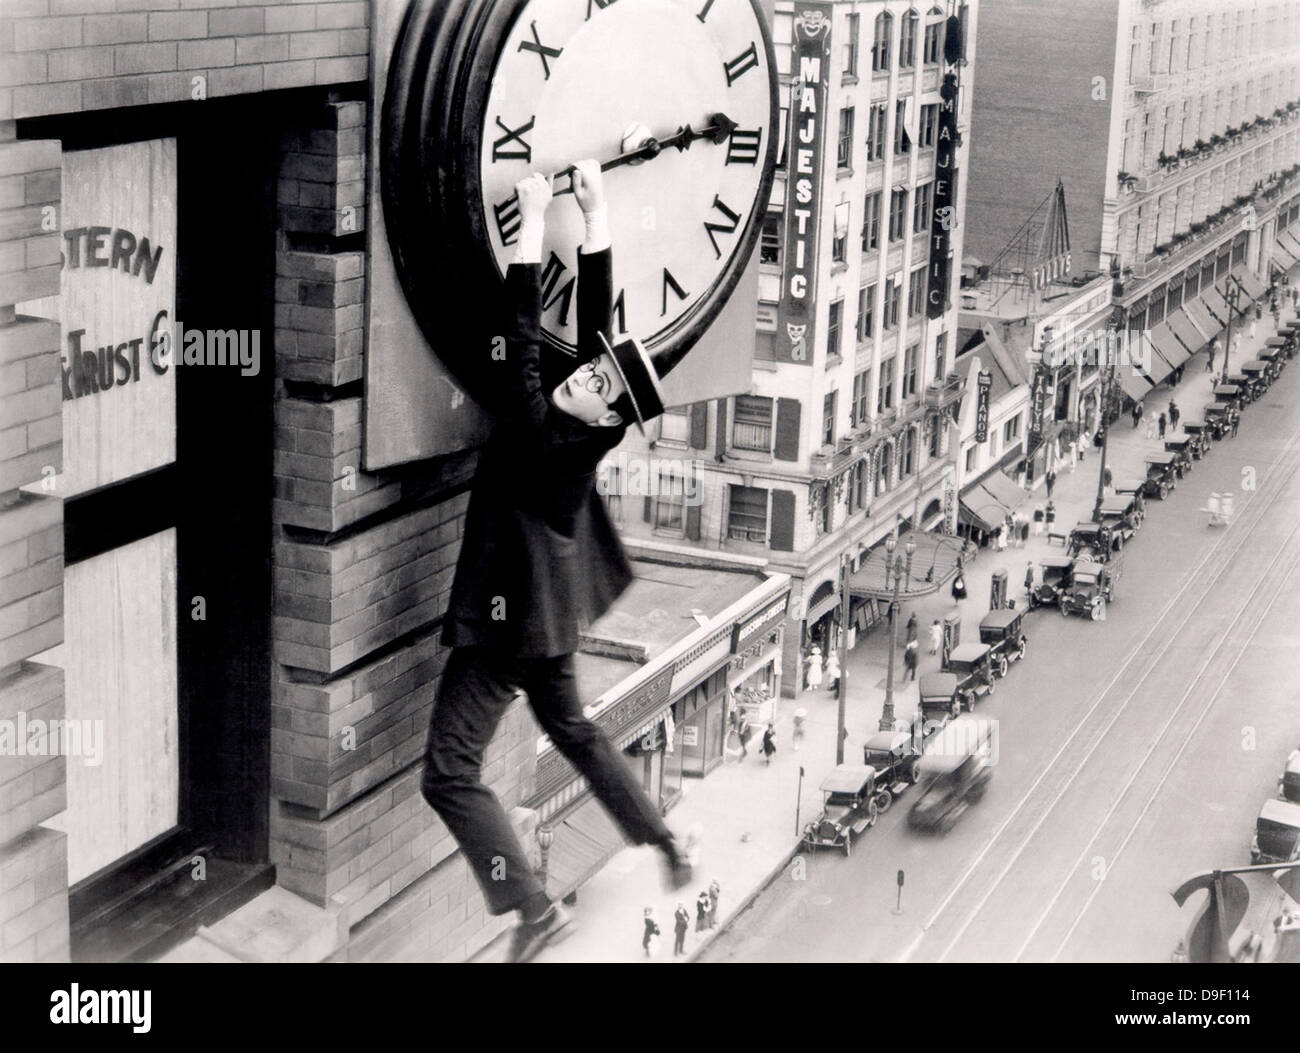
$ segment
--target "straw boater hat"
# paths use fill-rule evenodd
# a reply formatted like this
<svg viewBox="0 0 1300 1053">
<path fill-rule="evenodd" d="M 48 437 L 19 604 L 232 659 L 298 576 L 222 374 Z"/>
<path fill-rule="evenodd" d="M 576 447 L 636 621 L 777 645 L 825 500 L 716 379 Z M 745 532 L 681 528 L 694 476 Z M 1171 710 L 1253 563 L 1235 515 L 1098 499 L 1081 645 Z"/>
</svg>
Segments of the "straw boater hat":
<svg viewBox="0 0 1300 1053">
<path fill-rule="evenodd" d="M 639 340 L 631 337 L 611 346 L 603 333 L 598 333 L 604 352 L 609 355 L 624 384 L 630 402 L 634 411 L 638 428 L 644 433 L 644 424 L 662 414 L 664 410 L 663 392 L 659 380 L 660 372 Z"/>
</svg>

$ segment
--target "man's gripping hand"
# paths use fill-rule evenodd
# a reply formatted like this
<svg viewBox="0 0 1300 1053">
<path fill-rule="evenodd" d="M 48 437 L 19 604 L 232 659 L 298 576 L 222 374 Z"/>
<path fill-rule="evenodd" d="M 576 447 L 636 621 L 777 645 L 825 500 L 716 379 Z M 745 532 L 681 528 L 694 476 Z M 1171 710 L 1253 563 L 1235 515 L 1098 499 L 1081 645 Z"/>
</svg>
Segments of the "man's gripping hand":
<svg viewBox="0 0 1300 1053">
<path fill-rule="evenodd" d="M 582 249 L 583 253 L 594 253 L 609 248 L 611 242 L 603 183 L 603 175 L 599 162 L 589 159 L 575 163 L 571 177 L 575 197 L 583 213 L 585 233 Z"/>
<path fill-rule="evenodd" d="M 521 222 L 516 252 L 512 262 L 524 264 L 540 264 L 545 226 L 545 213 L 553 198 L 551 181 L 539 173 L 534 173 L 516 184 Z"/>
</svg>

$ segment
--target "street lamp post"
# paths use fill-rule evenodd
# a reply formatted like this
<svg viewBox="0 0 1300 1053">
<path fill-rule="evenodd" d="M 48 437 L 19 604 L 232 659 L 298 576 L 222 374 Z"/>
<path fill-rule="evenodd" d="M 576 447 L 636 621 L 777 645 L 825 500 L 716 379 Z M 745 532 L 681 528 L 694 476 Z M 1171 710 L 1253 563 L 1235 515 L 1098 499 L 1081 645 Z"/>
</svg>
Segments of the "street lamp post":
<svg viewBox="0 0 1300 1053">
<path fill-rule="evenodd" d="M 847 735 L 846 722 L 847 679 L 847 639 L 850 614 L 849 553 L 845 552 L 841 554 L 839 579 L 841 600 L 839 634 L 837 650 L 838 655 L 839 677 L 837 688 L 837 722 L 836 765 L 844 763 L 844 742 Z"/>
<path fill-rule="evenodd" d="M 895 720 L 893 701 L 893 691 L 899 608 L 899 596 L 904 574 L 910 581 L 911 565 L 916 548 L 915 542 L 909 539 L 905 545 L 905 562 L 896 555 L 897 539 L 892 536 L 886 539 L 886 583 L 892 571 L 893 579 L 893 591 L 889 609 L 890 627 L 890 641 L 887 670 L 886 693 L 879 731 L 893 731 Z"/>
<path fill-rule="evenodd" d="M 1102 443 L 1100 450 L 1097 494 L 1092 517 L 1094 521 L 1101 522 L 1101 508 L 1105 498 L 1104 493 L 1107 469 L 1108 440 L 1115 397 L 1114 395 L 1117 348 L 1118 341 L 1126 338 L 1126 328 L 1117 330 L 1113 325 L 1109 332 L 1110 338 L 1107 343 L 1107 366 L 1102 378 L 1102 386 L 1100 398 L 1100 423 Z"/>
<path fill-rule="evenodd" d="M 1237 307 L 1242 289 L 1238 280 L 1233 276 L 1229 274 L 1229 283 L 1225 289 L 1224 296 L 1228 306 L 1228 322 L 1226 331 L 1222 374 L 1221 375 L 1221 382 L 1226 384 L 1229 373 L 1229 360 L 1232 343 L 1233 322 L 1237 314 Z"/>
<path fill-rule="evenodd" d="M 549 867 L 549 852 L 552 846 L 554 838 L 554 830 L 548 825 L 539 825 L 536 830 L 535 836 L 540 850 L 540 862 L 536 876 L 544 888 L 547 882 Z"/>
</svg>

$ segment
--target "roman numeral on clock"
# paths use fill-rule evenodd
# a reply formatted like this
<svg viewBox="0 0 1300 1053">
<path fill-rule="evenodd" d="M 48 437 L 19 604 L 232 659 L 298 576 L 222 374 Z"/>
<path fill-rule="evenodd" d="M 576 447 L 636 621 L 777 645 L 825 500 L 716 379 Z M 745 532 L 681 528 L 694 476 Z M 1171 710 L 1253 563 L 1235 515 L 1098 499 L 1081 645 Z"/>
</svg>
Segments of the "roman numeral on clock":
<svg viewBox="0 0 1300 1053">
<path fill-rule="evenodd" d="M 696 16 L 702 23 L 705 22 L 710 11 L 716 0 L 706 0 L 703 10 Z"/>
<path fill-rule="evenodd" d="M 741 216 L 728 207 L 719 196 L 715 195 L 713 208 L 719 211 L 729 220 L 729 224 L 720 222 L 705 222 L 704 226 L 715 251 L 716 258 L 721 258 L 722 254 L 715 234 L 731 234 L 735 232 Z"/>
<path fill-rule="evenodd" d="M 758 159 L 761 141 L 761 129 L 750 130 L 734 129 L 731 133 L 729 138 L 725 164 L 729 165 L 733 163 L 755 165 Z"/>
<path fill-rule="evenodd" d="M 538 34 L 536 22 L 532 21 L 530 26 L 533 42 L 521 41 L 519 48 L 519 52 L 528 51 L 536 53 L 539 57 L 544 67 L 545 79 L 549 79 L 550 69 L 548 59 L 560 57 L 563 49 L 549 47 L 542 44 Z"/>
<path fill-rule="evenodd" d="M 492 206 L 497 226 L 498 233 L 503 246 L 515 244 L 521 225 L 517 193 L 505 201 Z"/>
<path fill-rule="evenodd" d="M 531 163 L 531 146 L 522 137 L 534 127 L 535 117 L 529 119 L 527 123 L 516 129 L 508 128 L 498 116 L 495 121 L 498 127 L 507 134 L 494 141 L 492 158 L 493 162 L 501 160 L 522 160 Z"/>
<path fill-rule="evenodd" d="M 749 70 L 758 67 L 758 58 L 755 44 L 751 43 L 748 49 L 732 60 L 724 64 L 729 88 L 740 77 Z"/>
<path fill-rule="evenodd" d="M 561 326 L 567 325 L 576 283 L 576 274 L 560 285 L 567 268 L 563 262 L 553 250 L 541 274 L 542 298 L 542 312 L 550 310 L 554 306 L 559 305 L 558 322 Z"/>
<path fill-rule="evenodd" d="M 662 282 L 662 302 L 661 317 L 667 313 L 667 305 L 668 292 L 671 287 L 678 300 L 686 300 L 689 294 L 682 288 L 668 269 L 664 267 Z"/>
<path fill-rule="evenodd" d="M 612 314 L 616 320 L 617 328 L 617 333 L 624 335 L 628 333 L 626 314 L 625 290 L 620 289 L 619 293 L 612 306 Z"/>
<path fill-rule="evenodd" d="M 601 10 L 603 10 L 615 2 L 617 0 L 588 0 L 586 20 L 590 20 L 593 12 L 593 5 Z"/>
</svg>

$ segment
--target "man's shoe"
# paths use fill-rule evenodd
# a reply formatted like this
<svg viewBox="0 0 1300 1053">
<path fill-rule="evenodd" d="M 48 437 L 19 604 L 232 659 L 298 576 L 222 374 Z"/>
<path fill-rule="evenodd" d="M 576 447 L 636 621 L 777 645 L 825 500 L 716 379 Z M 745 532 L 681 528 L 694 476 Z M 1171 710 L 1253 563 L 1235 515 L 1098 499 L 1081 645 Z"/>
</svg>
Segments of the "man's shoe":
<svg viewBox="0 0 1300 1053">
<path fill-rule="evenodd" d="M 553 904 L 550 910 L 537 922 L 519 924 L 513 932 L 507 962 L 520 963 L 531 961 L 546 945 L 559 942 L 571 935 L 575 927 L 572 915 L 559 904 Z"/>
</svg>

